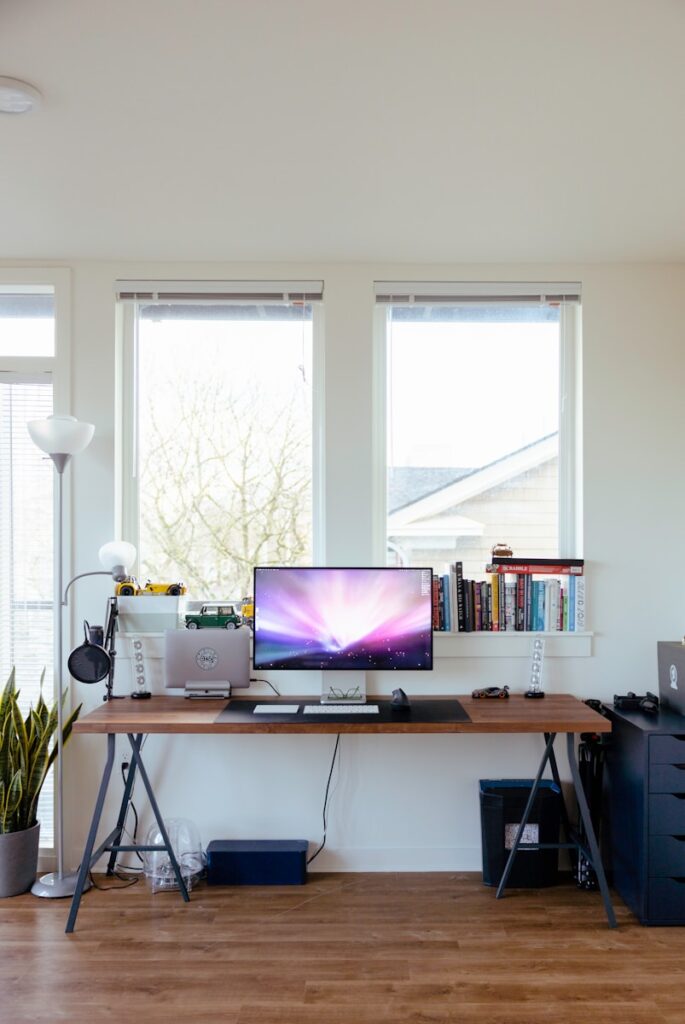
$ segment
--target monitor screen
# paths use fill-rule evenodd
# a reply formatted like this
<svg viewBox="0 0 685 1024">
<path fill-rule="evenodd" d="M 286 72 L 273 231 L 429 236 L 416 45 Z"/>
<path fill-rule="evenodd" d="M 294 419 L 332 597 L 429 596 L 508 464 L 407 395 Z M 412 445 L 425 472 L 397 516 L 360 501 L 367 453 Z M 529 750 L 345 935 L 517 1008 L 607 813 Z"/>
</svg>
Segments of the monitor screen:
<svg viewBox="0 0 685 1024">
<path fill-rule="evenodd" d="M 433 643 L 432 622 L 432 568 L 285 568 L 257 567 L 254 574 L 255 619 L 254 624 L 254 667 L 263 669 L 388 670 L 432 670 Z"/>
</svg>

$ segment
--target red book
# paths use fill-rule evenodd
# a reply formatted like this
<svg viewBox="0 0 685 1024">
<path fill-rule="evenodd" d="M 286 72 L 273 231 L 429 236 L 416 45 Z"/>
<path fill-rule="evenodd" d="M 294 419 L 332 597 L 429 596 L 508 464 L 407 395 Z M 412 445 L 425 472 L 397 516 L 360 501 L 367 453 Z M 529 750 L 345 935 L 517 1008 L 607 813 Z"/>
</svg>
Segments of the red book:
<svg viewBox="0 0 685 1024">
<path fill-rule="evenodd" d="M 583 566 L 571 565 L 562 562 L 554 563 L 549 562 L 544 564 L 531 562 L 527 563 L 509 563 L 505 564 L 493 563 L 486 565 L 485 571 L 489 573 L 505 574 L 506 573 L 530 575 L 536 574 L 547 575 L 567 575 L 582 576 L 584 572 Z"/>
</svg>

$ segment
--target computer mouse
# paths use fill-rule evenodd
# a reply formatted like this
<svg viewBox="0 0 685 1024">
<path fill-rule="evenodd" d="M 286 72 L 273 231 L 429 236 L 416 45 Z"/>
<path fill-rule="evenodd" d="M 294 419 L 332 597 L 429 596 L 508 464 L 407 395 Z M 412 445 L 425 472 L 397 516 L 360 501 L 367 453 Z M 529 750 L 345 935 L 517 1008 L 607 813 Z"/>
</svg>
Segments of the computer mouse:
<svg viewBox="0 0 685 1024">
<path fill-rule="evenodd" d="M 392 696 L 391 705 L 394 707 L 402 707 L 406 708 L 410 707 L 410 701 L 406 694 L 400 687 L 392 691 Z"/>
</svg>

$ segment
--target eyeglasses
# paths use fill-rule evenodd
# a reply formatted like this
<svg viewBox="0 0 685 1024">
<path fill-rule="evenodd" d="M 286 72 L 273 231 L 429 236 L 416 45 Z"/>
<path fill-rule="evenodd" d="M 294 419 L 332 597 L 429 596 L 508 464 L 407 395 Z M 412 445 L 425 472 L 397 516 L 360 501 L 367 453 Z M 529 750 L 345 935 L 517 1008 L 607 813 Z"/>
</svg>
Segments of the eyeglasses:
<svg viewBox="0 0 685 1024">
<path fill-rule="evenodd" d="M 353 700 L 361 697 L 360 687 L 358 685 L 345 691 L 330 686 L 328 692 L 328 697 L 340 700 Z"/>
</svg>

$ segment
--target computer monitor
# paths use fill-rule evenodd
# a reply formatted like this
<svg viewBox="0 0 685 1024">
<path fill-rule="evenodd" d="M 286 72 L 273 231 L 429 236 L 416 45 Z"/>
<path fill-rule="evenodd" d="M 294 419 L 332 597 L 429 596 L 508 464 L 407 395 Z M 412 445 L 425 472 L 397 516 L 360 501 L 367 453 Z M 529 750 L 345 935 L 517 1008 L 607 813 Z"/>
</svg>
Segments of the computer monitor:
<svg viewBox="0 0 685 1024">
<path fill-rule="evenodd" d="M 365 698 L 365 672 L 370 671 L 389 671 L 430 670 L 433 666 L 432 599 L 432 568 L 348 568 L 256 567 L 254 573 L 255 621 L 253 660 L 256 669 L 323 670 L 322 700 L 329 702 L 362 702 Z"/>
</svg>

